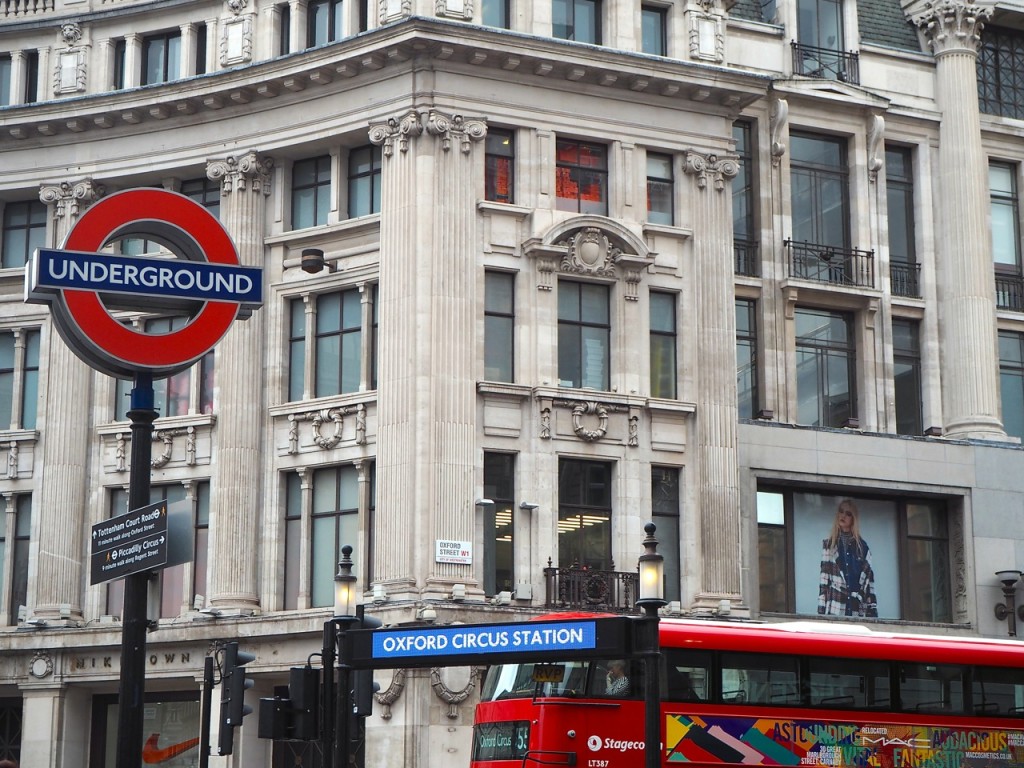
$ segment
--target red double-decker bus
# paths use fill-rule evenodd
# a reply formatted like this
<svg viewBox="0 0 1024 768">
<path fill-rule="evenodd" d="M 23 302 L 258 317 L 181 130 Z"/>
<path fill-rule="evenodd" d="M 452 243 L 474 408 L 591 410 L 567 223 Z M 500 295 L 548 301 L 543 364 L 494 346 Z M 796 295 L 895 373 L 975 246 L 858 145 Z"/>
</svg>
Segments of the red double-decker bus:
<svg viewBox="0 0 1024 768">
<path fill-rule="evenodd" d="M 660 624 L 662 762 L 664 766 L 778 765 L 841 768 L 1013 768 L 1024 767 L 1024 643 L 1009 641 L 889 633 L 846 624 L 805 623 L 759 624 L 663 619 Z M 573 765 L 585 768 L 638 768 L 644 761 L 644 674 L 638 658 L 563 662 L 553 657 L 549 663 L 501 664 L 488 669 L 474 723 L 473 768 L 505 768 L 538 765 Z"/>
</svg>

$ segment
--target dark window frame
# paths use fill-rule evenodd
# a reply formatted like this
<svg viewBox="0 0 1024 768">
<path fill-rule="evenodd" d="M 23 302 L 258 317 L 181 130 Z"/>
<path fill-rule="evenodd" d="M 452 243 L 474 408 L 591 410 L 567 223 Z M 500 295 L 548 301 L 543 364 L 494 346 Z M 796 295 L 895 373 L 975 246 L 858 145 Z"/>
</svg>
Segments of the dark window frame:
<svg viewBox="0 0 1024 768">
<path fill-rule="evenodd" d="M 791 145 L 791 197 L 793 240 L 849 250 L 852 246 L 849 157 L 848 139 L 825 134 L 792 131 L 790 135 Z M 814 152 L 814 145 L 822 149 L 828 147 L 836 149 L 836 162 L 820 161 L 802 157 L 799 150 L 806 148 Z M 827 213 L 837 208 L 841 231 L 837 233 Z M 806 179 L 807 200 L 799 200 L 800 179 Z M 832 198 L 831 189 L 839 187 L 839 199 Z"/>
<path fill-rule="evenodd" d="M 609 170 L 607 145 L 598 143 L 558 137 L 556 141 L 556 174 L 555 181 L 556 209 L 578 213 L 591 213 L 601 215 L 609 215 Z M 575 196 L 562 195 L 574 188 Z M 592 197 L 596 191 L 597 199 Z"/>
<path fill-rule="evenodd" d="M 738 296 L 735 300 L 736 316 L 736 328 L 738 419 L 752 419 L 758 416 L 760 400 L 758 365 L 759 360 L 758 347 L 758 300 Z M 742 397 L 747 388 L 741 386 L 744 370 L 749 370 L 750 388 L 749 407 L 744 411 Z M 746 323 L 740 324 L 741 305 L 745 306 Z M 747 359 L 741 363 L 741 349 L 748 349 Z"/>
<path fill-rule="evenodd" d="M 611 342 L 611 286 L 606 284 L 566 280 L 558 280 L 558 351 L 559 385 L 578 389 L 587 388 L 606 391 L 610 389 L 612 359 Z M 588 332 L 602 336 L 603 346 L 602 372 L 603 378 L 599 386 L 593 386 L 593 382 L 586 377 L 587 365 L 585 338 Z M 599 290 L 603 292 L 604 317 L 592 317 L 584 311 L 584 292 L 594 292 Z M 573 376 L 566 376 L 570 373 L 579 375 L 578 379 Z M 570 291 L 575 291 L 575 296 L 569 296 Z M 573 370 L 567 370 L 567 365 L 571 365 Z M 567 304 L 571 299 L 574 306 Z"/>
<path fill-rule="evenodd" d="M 142 39 L 142 47 L 140 59 L 140 85 L 153 85 L 170 82 L 180 79 L 181 51 L 182 36 L 180 30 L 147 35 Z M 162 44 L 162 50 L 159 56 L 158 66 L 154 68 L 155 78 L 151 80 L 148 66 L 151 62 L 152 47 L 158 43 Z M 171 73 L 172 56 L 175 40 L 177 45 L 177 61 L 178 71 Z"/>
<path fill-rule="evenodd" d="M 495 128 L 489 129 L 485 143 L 485 201 L 510 204 L 515 203 L 515 162 L 516 158 L 515 131 L 508 129 Z"/>
<path fill-rule="evenodd" d="M 855 313 L 804 306 L 797 306 L 795 310 L 794 331 L 794 343 L 796 355 L 796 367 L 797 421 L 809 426 L 838 428 L 850 425 L 857 418 L 858 408 L 857 375 L 858 364 L 856 338 Z M 816 395 L 817 411 L 815 422 L 802 421 L 799 414 L 801 399 L 800 378 L 801 353 L 812 355 L 815 362 Z M 797 326 L 801 317 L 827 317 L 829 328 L 836 321 L 841 321 L 845 327 L 846 341 L 818 338 L 811 336 L 799 336 Z M 837 412 L 831 404 L 831 362 L 837 359 L 844 359 L 846 363 L 846 405 Z"/>
<path fill-rule="evenodd" d="M 609 571 L 612 567 L 612 528 L 614 517 L 614 462 L 561 457 L 559 461 L 558 534 L 558 555 L 560 567 L 564 568 L 577 566 Z M 588 529 L 596 530 L 602 519 L 606 529 L 601 541 L 603 552 L 596 557 L 588 557 L 586 535 Z M 585 516 L 590 518 L 591 526 L 584 526 L 581 522 Z"/>
<path fill-rule="evenodd" d="M 39 200 L 20 200 L 6 203 L 3 207 L 2 230 L 0 237 L 0 269 L 20 268 L 25 267 L 35 248 L 45 245 L 48 214 L 47 206 Z M 14 246 L 11 242 L 15 233 L 21 233 L 24 241 L 23 246 L 18 253 L 10 253 Z M 24 223 L 14 223 L 15 216 L 24 217 Z"/>
<path fill-rule="evenodd" d="M 380 146 L 366 145 L 350 149 L 348 155 L 348 215 L 350 219 L 380 213 L 382 189 L 382 151 Z"/>
<path fill-rule="evenodd" d="M 670 226 L 674 225 L 675 192 L 674 173 L 674 159 L 672 155 L 667 153 L 647 152 L 646 182 L 647 198 L 647 221 L 654 223 Z M 652 168 L 652 161 L 668 169 L 668 177 L 655 175 L 656 168 Z M 667 204 L 659 208 L 654 202 L 661 199 Z"/>
<path fill-rule="evenodd" d="M 678 399 L 678 294 L 667 291 L 652 290 L 649 292 L 650 310 L 649 327 L 650 337 L 650 391 L 653 398 Z M 669 316 L 666 321 L 656 328 L 655 315 L 655 303 L 667 306 Z M 661 352 L 667 353 L 668 359 L 660 366 L 661 370 L 656 371 L 656 359 L 661 360 Z M 667 387 L 667 391 L 662 388 L 662 381 Z"/>
<path fill-rule="evenodd" d="M 516 523 L 515 504 L 515 482 L 516 454 L 485 450 L 483 461 L 483 484 L 485 497 L 493 503 L 485 505 L 483 512 L 484 566 L 484 590 L 486 595 L 493 596 L 504 591 L 515 593 L 515 527 Z"/>
<path fill-rule="evenodd" d="M 345 11 L 344 0 L 310 0 L 307 7 L 307 48 L 312 48 L 321 45 L 336 42 L 344 37 L 344 17 Z M 321 9 L 327 13 L 326 18 L 325 39 L 318 39 L 319 30 L 316 25 L 317 14 Z"/>
<path fill-rule="evenodd" d="M 302 159 L 295 162 L 292 169 L 291 200 L 291 226 L 292 230 L 326 225 L 329 214 L 332 189 L 332 164 L 330 155 L 321 155 L 316 157 Z M 308 190 L 312 191 L 311 213 L 312 223 L 306 225 L 304 217 L 297 216 L 302 201 L 297 194 Z M 307 183 L 295 183 L 295 168 L 300 168 L 304 171 L 309 168 L 312 180 Z M 327 196 L 327 203 L 322 222 L 320 218 L 321 200 L 322 196 Z M 302 220 L 303 226 L 296 226 L 297 220 Z"/>
<path fill-rule="evenodd" d="M 484 350 L 485 379 L 492 381 L 515 382 L 515 325 L 516 321 L 515 308 L 516 297 L 515 282 L 516 277 L 515 273 L 492 270 L 485 270 L 485 295 L 484 318 L 485 327 Z M 497 289 L 498 280 L 508 288 L 508 306 L 498 306 L 492 288 Z M 507 371 L 507 374 L 491 375 L 494 370 Z M 500 338 L 494 338 L 500 332 Z"/>
<path fill-rule="evenodd" d="M 668 8 L 660 6 L 641 4 L 641 48 L 643 53 L 663 57 L 668 55 Z M 653 33 L 656 39 L 652 40 L 649 33 Z"/>
<path fill-rule="evenodd" d="M 602 24 L 603 4 L 601 0 L 552 0 L 552 38 L 573 41 L 597 45 L 602 45 Z M 593 28 L 584 29 L 582 36 L 577 21 L 581 16 L 585 20 L 588 9 L 593 16 Z M 559 25 L 559 18 L 564 19 L 563 23 Z"/>
<path fill-rule="evenodd" d="M 897 434 L 918 435 L 923 434 L 923 377 L 920 336 L 920 322 L 912 319 L 898 317 L 893 319 L 894 396 L 896 427 Z M 901 391 L 915 395 L 914 413 L 901 412 L 900 402 L 910 404 L 907 399 L 901 398 Z M 910 389 L 905 389 L 900 386 L 901 378 L 898 372 L 901 366 L 905 367 Z M 907 333 L 897 334 L 897 327 L 907 329 Z M 902 340 L 908 340 L 908 344 L 902 344 Z"/>
</svg>

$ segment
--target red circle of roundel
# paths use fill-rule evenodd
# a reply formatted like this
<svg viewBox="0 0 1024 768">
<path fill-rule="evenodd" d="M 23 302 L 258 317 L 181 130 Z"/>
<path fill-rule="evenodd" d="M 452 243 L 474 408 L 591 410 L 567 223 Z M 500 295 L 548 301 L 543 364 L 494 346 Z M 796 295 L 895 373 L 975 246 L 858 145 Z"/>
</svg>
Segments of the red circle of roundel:
<svg viewBox="0 0 1024 768">
<path fill-rule="evenodd" d="M 96 292 L 64 289 L 63 298 L 69 314 L 88 340 L 103 352 L 119 361 L 145 369 L 154 368 L 164 369 L 193 362 L 212 348 L 228 329 L 238 314 L 239 305 L 228 302 L 207 301 L 195 317 L 181 329 L 157 336 L 135 331 L 113 318 Z M 127 224 L 144 219 L 168 223 L 188 233 L 195 241 L 209 262 L 236 265 L 240 262 L 234 245 L 221 224 L 207 209 L 187 197 L 161 189 L 136 189 L 117 193 L 97 202 L 82 215 L 69 234 L 64 246 L 68 250 L 97 252 L 115 231 Z M 144 211 L 154 211 L 154 215 L 144 215 Z"/>
</svg>

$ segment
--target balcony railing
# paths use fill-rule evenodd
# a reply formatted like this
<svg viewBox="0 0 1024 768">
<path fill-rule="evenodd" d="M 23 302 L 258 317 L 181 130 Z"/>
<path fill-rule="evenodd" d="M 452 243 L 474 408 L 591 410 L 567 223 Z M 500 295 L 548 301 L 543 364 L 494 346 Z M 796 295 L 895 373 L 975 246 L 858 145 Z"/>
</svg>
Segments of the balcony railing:
<svg viewBox="0 0 1024 768">
<path fill-rule="evenodd" d="M 1018 275 L 1001 275 L 997 274 L 995 278 L 997 307 L 999 309 L 1020 312 L 1024 311 L 1024 276 Z"/>
<path fill-rule="evenodd" d="M 579 566 L 564 567 L 553 567 L 549 559 L 549 566 L 544 569 L 546 593 L 545 604 L 546 608 L 554 608 L 621 613 L 636 613 L 635 603 L 638 596 L 638 573 L 591 569 Z"/>
<path fill-rule="evenodd" d="M 855 52 L 847 52 L 810 46 L 793 41 L 792 48 L 794 74 L 854 84 L 859 84 L 859 55 Z"/>
<path fill-rule="evenodd" d="M 735 274 L 744 276 L 757 277 L 759 273 L 758 264 L 758 245 L 755 241 L 744 239 L 734 238 Z"/>
<path fill-rule="evenodd" d="M 790 276 L 835 285 L 874 288 L 874 252 L 855 249 L 847 249 L 811 243 L 787 240 L 783 242 L 789 253 Z"/>
<path fill-rule="evenodd" d="M 920 270 L 920 265 L 915 263 L 890 262 L 890 284 L 892 294 L 897 296 L 912 297 L 921 297 L 919 280 Z"/>
</svg>

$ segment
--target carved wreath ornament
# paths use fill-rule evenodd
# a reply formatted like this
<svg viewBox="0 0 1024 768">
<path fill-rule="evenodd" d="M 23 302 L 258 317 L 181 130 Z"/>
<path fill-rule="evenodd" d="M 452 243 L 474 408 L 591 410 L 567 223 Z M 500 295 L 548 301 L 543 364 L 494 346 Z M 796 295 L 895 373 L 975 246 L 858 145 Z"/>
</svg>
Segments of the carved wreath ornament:
<svg viewBox="0 0 1024 768">
<path fill-rule="evenodd" d="M 608 409 L 603 405 L 595 401 L 589 401 L 585 403 L 576 404 L 572 412 L 574 433 L 581 439 L 588 442 L 596 442 L 606 436 L 608 421 Z M 583 426 L 583 415 L 597 415 L 599 423 L 598 429 L 588 429 Z"/>
</svg>

